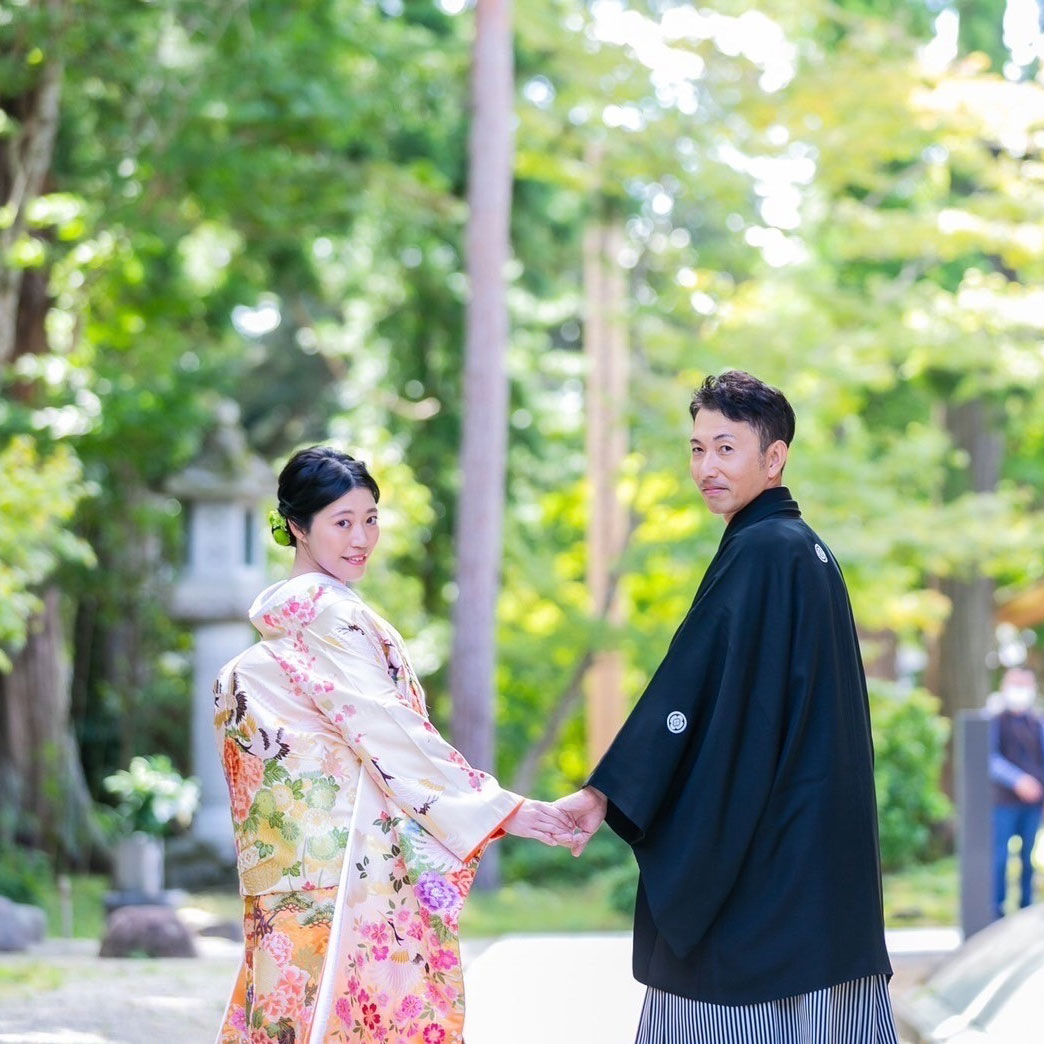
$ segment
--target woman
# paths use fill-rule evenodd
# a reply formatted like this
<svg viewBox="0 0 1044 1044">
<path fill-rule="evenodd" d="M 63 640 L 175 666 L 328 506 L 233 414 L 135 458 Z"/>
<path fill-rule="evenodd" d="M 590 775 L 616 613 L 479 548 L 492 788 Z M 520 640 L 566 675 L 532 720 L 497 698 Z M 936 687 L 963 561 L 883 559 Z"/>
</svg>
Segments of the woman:
<svg viewBox="0 0 1044 1044">
<path fill-rule="evenodd" d="M 444 1044 L 463 1040 L 464 1000 L 457 923 L 483 849 L 492 838 L 508 833 L 552 843 L 568 839 L 570 823 L 549 805 L 519 798 L 467 763 L 428 720 L 423 693 L 399 635 L 347 585 L 361 579 L 377 543 L 379 489 L 363 463 L 330 448 L 314 447 L 295 454 L 279 475 L 279 508 L 272 521 L 276 542 L 296 548 L 291 577 L 260 594 L 249 615 L 262 640 L 223 668 L 215 685 L 216 728 L 231 799 L 241 890 L 245 898 L 245 957 L 218 1039 L 221 1044 L 300 1044 L 332 1041 Z"/>
</svg>

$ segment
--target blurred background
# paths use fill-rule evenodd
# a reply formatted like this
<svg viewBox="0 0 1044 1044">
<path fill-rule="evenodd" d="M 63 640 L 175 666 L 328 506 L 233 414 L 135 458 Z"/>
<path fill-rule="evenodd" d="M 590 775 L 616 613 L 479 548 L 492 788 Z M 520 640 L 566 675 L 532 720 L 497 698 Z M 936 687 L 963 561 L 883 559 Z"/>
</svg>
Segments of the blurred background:
<svg viewBox="0 0 1044 1044">
<path fill-rule="evenodd" d="M 711 8 L 667 1 L 529 0 L 501 21 L 507 4 L 453 0 L 2 0 L 0 17 L 0 895 L 46 909 L 49 933 L 100 938 L 118 839 L 134 831 L 167 838 L 167 886 L 189 890 L 197 907 L 235 922 L 236 896 L 204 815 L 217 760 L 192 718 L 209 710 L 203 631 L 243 617 L 253 592 L 290 567 L 264 530 L 279 464 L 299 446 L 329 441 L 367 461 L 382 487 L 382 546 L 360 593 L 406 636 L 436 721 L 469 755 L 518 791 L 554 797 L 577 785 L 657 664 L 722 533 L 687 477 L 688 396 L 706 374 L 737 366 L 783 388 L 799 417 L 787 482 L 846 570 L 870 677 L 889 924 L 956 924 L 951 724 L 959 710 L 985 707 L 1005 666 L 1042 667 L 1037 640 L 1044 617 L 1044 92 L 1040 11 L 1035 0 L 721 0 Z M 464 933 L 628 928 L 635 872 L 628 852 L 603 832 L 578 863 L 565 852 L 504 843 L 464 921 Z"/>
</svg>

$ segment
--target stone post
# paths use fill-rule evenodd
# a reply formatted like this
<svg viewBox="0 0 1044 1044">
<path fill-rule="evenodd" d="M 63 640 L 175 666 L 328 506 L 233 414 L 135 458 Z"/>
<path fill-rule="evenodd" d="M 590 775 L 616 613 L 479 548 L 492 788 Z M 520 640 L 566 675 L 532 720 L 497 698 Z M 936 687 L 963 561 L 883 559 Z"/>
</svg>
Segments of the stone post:
<svg viewBox="0 0 1044 1044">
<path fill-rule="evenodd" d="M 958 827 L 957 839 L 959 863 L 960 901 L 960 924 L 965 940 L 994 921 L 992 869 L 992 789 L 988 774 L 989 752 L 989 714 L 984 711 L 963 711 L 958 714 L 955 742 L 955 762 Z"/>
</svg>

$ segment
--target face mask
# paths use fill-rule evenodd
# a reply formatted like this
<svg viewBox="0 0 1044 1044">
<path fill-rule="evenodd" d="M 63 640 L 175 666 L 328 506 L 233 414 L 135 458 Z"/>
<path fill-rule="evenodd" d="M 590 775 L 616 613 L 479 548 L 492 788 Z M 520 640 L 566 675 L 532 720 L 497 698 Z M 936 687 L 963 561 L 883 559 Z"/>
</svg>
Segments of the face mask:
<svg viewBox="0 0 1044 1044">
<path fill-rule="evenodd" d="M 1033 706 L 1036 695 L 1035 687 L 1017 685 L 1008 687 L 1004 691 L 1005 702 L 1009 709 L 1016 712 L 1024 712 Z"/>
</svg>

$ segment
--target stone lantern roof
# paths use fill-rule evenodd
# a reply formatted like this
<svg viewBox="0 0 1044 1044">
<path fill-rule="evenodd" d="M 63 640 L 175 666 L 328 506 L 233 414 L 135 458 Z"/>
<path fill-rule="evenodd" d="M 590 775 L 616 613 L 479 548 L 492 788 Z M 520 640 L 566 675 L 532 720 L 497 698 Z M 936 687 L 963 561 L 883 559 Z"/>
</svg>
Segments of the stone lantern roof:
<svg viewBox="0 0 1044 1044">
<path fill-rule="evenodd" d="M 262 518 L 261 503 L 274 498 L 277 480 L 270 467 L 250 450 L 239 422 L 238 405 L 225 400 L 217 411 L 217 423 L 206 439 L 198 459 L 168 483 L 167 490 L 181 501 L 185 516 L 186 560 L 172 593 L 172 614 L 188 622 L 243 621 L 254 597 L 265 584 L 266 527 Z"/>
<path fill-rule="evenodd" d="M 237 403 L 223 399 L 216 411 L 216 425 L 205 438 L 202 449 L 196 460 L 167 483 L 168 491 L 183 502 L 204 501 L 259 502 L 275 493 L 275 477 L 269 465 L 250 450 L 239 422 L 240 412 Z"/>
</svg>

